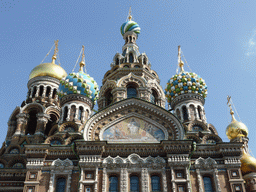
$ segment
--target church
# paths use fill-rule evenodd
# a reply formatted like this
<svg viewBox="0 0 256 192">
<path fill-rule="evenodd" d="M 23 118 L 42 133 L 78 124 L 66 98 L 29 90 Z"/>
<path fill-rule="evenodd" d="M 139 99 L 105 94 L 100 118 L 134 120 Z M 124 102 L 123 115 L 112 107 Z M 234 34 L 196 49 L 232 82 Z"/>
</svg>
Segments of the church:
<svg viewBox="0 0 256 192">
<path fill-rule="evenodd" d="M 27 95 L 22 105 L 15 108 L 9 118 L 6 138 L 0 150 L 0 191 L 9 192 L 157 192 L 237 192 L 256 191 L 256 159 L 248 153 L 248 129 L 243 123 L 236 120 L 232 109 L 230 96 L 228 100 L 232 122 L 227 126 L 226 133 L 231 142 L 223 142 L 213 125 L 208 122 L 204 108 L 206 98 L 208 93 L 205 81 L 197 73 L 184 71 L 184 63 L 181 58 L 181 50 L 178 46 L 178 60 L 179 70 L 171 76 L 164 90 L 160 85 L 160 80 L 156 71 L 152 70 L 148 57 L 145 53 L 140 53 L 137 41 L 141 29 L 129 13 L 127 21 L 121 25 L 120 31 L 124 41 L 121 52 L 114 55 L 110 68 L 102 78 L 102 86 L 99 88 L 95 80 L 87 72 L 85 68 L 85 60 L 84 47 L 82 47 L 79 71 L 68 73 L 59 65 L 55 63 L 58 53 L 58 41 L 55 41 L 55 48 L 51 63 L 41 63 L 31 71 L 27 85 L 28 89 Z M 170 106 L 166 109 L 166 100 Z M 97 111 L 95 107 L 96 101 L 98 105 Z"/>
</svg>

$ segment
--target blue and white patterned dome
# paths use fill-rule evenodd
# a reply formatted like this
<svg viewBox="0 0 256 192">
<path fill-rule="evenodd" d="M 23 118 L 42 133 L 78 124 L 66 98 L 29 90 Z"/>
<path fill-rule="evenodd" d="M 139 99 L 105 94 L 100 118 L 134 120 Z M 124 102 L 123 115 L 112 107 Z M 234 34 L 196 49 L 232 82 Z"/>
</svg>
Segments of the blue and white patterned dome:
<svg viewBox="0 0 256 192">
<path fill-rule="evenodd" d="M 120 30 L 122 35 L 123 35 L 128 31 L 132 31 L 136 33 L 136 34 L 140 34 L 140 30 L 141 30 L 139 26 L 136 22 L 129 20 L 131 21 L 128 21 L 122 24 L 121 28 Z"/>
<path fill-rule="evenodd" d="M 79 73 L 70 73 L 67 77 L 63 78 L 60 82 L 58 94 L 60 98 L 60 100 L 63 96 L 71 94 L 80 94 L 85 96 L 92 100 L 94 104 L 95 104 L 99 94 L 99 89 L 97 84 L 95 80 L 87 74 L 82 71 L 77 72 Z"/>
<path fill-rule="evenodd" d="M 172 100 L 176 97 L 182 94 L 192 93 L 197 94 L 201 96 L 205 99 L 207 95 L 207 85 L 206 85 L 204 80 L 198 75 L 194 73 L 190 72 L 185 72 L 183 71 L 178 74 L 174 75 L 168 82 L 165 89 L 165 94 L 169 104 Z"/>
</svg>

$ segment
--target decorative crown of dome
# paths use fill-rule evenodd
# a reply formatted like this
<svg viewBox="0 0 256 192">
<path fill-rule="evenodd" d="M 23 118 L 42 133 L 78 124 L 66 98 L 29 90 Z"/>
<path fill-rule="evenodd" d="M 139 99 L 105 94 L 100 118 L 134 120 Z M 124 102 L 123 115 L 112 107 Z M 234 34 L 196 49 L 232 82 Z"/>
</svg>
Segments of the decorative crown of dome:
<svg viewBox="0 0 256 192">
<path fill-rule="evenodd" d="M 180 45 L 179 48 L 179 65 L 181 69 L 181 71 L 177 74 L 170 78 L 166 86 L 165 90 L 165 94 L 169 103 L 176 97 L 180 95 L 189 93 L 190 94 L 197 94 L 201 96 L 205 99 L 207 95 L 207 86 L 205 82 L 200 76 L 195 73 L 191 72 L 185 72 L 183 68 L 184 63 L 181 61 L 180 54 Z"/>
<path fill-rule="evenodd" d="M 121 28 L 120 29 L 122 36 L 127 32 L 129 31 L 136 32 L 134 33 L 139 34 L 141 29 L 140 29 L 139 25 L 135 22 L 130 19 L 132 19 L 131 12 L 131 7 L 129 11 L 128 21 L 122 24 Z"/>
<path fill-rule="evenodd" d="M 54 54 L 52 58 L 52 63 L 44 63 L 40 64 L 34 68 L 31 72 L 29 76 L 29 80 L 36 77 L 43 76 L 47 76 L 55 78 L 59 80 L 60 80 L 67 75 L 66 71 L 59 65 L 57 65 L 56 66 L 55 61 L 57 57 L 58 47 L 58 41 L 59 40 L 55 41 L 55 47 Z"/>
<path fill-rule="evenodd" d="M 80 63 L 80 69 L 78 73 L 73 73 L 75 72 L 70 73 L 68 76 L 63 78 L 60 82 L 58 93 L 60 100 L 63 96 L 73 94 L 80 94 L 85 96 L 89 98 L 95 104 L 99 94 L 99 89 L 97 84 L 95 80 L 83 71 L 83 68 L 85 64 L 84 59 L 84 53 L 83 53 L 82 60 Z M 83 51 L 84 51 L 84 45 L 83 47 Z"/>
</svg>

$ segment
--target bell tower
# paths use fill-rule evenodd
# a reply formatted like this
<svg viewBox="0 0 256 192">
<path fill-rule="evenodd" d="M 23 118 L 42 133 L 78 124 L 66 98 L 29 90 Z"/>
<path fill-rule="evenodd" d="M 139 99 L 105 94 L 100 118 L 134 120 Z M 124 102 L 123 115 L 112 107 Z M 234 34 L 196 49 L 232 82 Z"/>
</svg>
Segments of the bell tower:
<svg viewBox="0 0 256 192">
<path fill-rule="evenodd" d="M 116 102 L 134 97 L 142 99 L 155 104 L 159 106 L 164 107 L 165 103 L 164 93 L 160 85 L 160 81 L 158 76 L 156 72 L 151 69 L 151 64 L 148 59 L 147 55 L 144 53 L 140 54 L 138 45 L 136 43 L 138 36 L 140 32 L 140 27 L 136 22 L 132 20 L 131 9 L 130 9 L 128 17 L 128 21 L 122 24 L 121 29 L 121 34 L 125 42 L 122 48 L 122 54 L 116 53 L 111 64 L 111 68 L 104 76 L 98 102 L 99 109 L 102 109 Z"/>
</svg>

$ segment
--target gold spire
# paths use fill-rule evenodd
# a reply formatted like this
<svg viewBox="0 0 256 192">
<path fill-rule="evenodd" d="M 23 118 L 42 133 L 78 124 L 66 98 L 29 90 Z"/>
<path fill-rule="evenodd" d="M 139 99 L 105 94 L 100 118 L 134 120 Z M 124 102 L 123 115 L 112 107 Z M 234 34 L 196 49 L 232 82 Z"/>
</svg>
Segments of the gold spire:
<svg viewBox="0 0 256 192">
<path fill-rule="evenodd" d="M 236 120 L 234 116 L 234 112 L 233 112 L 230 100 L 231 100 L 231 96 L 227 96 L 228 103 L 227 101 L 227 103 L 230 109 L 230 113 L 232 117 L 232 122 L 235 121 L 236 121 Z"/>
<path fill-rule="evenodd" d="M 178 49 L 178 62 L 181 72 L 184 72 L 184 66 L 183 68 L 184 64 L 183 61 L 181 59 L 181 49 L 179 44 Z"/>
<path fill-rule="evenodd" d="M 53 54 L 52 59 L 52 63 L 55 64 L 55 60 L 57 59 L 58 47 L 58 41 L 60 40 L 53 41 L 55 42 L 54 56 Z"/>
<path fill-rule="evenodd" d="M 130 6 L 128 18 L 130 22 L 132 18 L 131 11 L 131 6 Z"/>
<path fill-rule="evenodd" d="M 82 57 L 81 61 L 79 65 L 80 65 L 80 69 L 79 70 L 80 72 L 84 72 L 83 69 L 85 65 L 85 58 L 84 49 L 84 45 L 82 46 L 82 50 L 83 54 L 82 52 Z"/>
</svg>

